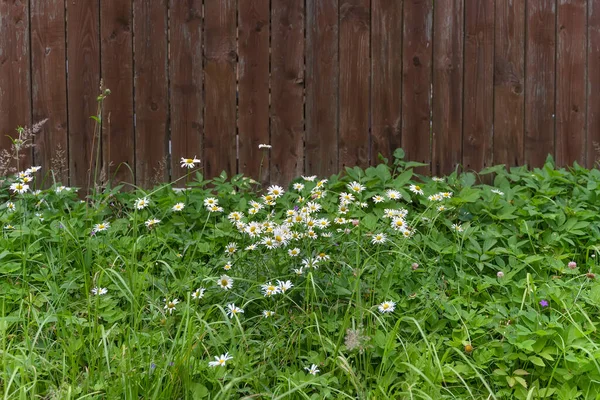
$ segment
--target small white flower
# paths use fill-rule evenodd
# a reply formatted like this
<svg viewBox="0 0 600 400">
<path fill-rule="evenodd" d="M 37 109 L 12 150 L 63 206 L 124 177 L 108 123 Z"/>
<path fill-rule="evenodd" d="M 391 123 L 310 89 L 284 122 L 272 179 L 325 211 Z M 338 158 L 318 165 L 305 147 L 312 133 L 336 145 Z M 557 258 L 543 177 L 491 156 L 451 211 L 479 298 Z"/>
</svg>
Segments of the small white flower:
<svg viewBox="0 0 600 400">
<path fill-rule="evenodd" d="M 435 176 L 431 178 L 433 179 L 432 180 L 436 182 L 444 182 L 444 178 L 440 178 Z"/>
<path fill-rule="evenodd" d="M 95 224 L 93 230 L 95 232 L 99 232 L 108 230 L 110 227 L 110 223 L 108 222 L 101 222 L 103 223 Z"/>
<path fill-rule="evenodd" d="M 185 204 L 180 202 L 180 203 L 175 204 L 172 208 L 172 210 L 177 212 L 178 211 L 182 211 L 184 209 L 185 205 Z"/>
<path fill-rule="evenodd" d="M 6 203 L 6 207 L 10 212 L 14 212 L 16 209 L 16 207 L 14 203 L 9 201 L 9 202 Z"/>
<path fill-rule="evenodd" d="M 136 200 L 135 205 L 135 207 L 139 210 L 146 208 L 149 204 L 149 202 L 147 198 L 145 196 L 144 198 L 140 198 Z"/>
<path fill-rule="evenodd" d="M 109 291 L 105 288 L 99 287 L 95 287 L 91 289 L 91 293 L 94 295 L 100 295 L 98 296 L 104 295 Z"/>
<path fill-rule="evenodd" d="M 237 245 L 235 242 L 231 242 L 226 246 L 225 251 L 226 254 L 230 255 L 234 254 L 237 250 Z"/>
<path fill-rule="evenodd" d="M 386 242 L 387 238 L 387 236 L 383 233 L 377 233 L 372 236 L 372 243 L 375 244 L 382 244 Z"/>
<path fill-rule="evenodd" d="M 204 205 L 207 207 L 213 206 L 217 206 L 218 204 L 218 200 L 214 198 L 210 197 L 204 200 Z"/>
<path fill-rule="evenodd" d="M 276 198 L 280 197 L 284 192 L 283 188 L 277 185 L 273 185 L 268 188 L 268 193 Z"/>
<path fill-rule="evenodd" d="M 228 361 L 234 358 L 227 353 L 229 352 L 226 353 L 220 356 L 215 356 L 215 361 L 210 361 L 209 364 L 210 367 L 215 367 L 220 366 L 224 367 L 225 366 L 227 361 Z"/>
<path fill-rule="evenodd" d="M 41 168 L 41 166 L 34 166 L 32 167 L 31 167 L 24 172 L 27 174 L 31 174 L 36 172 L 40 170 Z"/>
<path fill-rule="evenodd" d="M 299 255 L 300 253 L 300 249 L 296 248 L 293 248 L 288 250 L 288 255 L 292 257 L 295 257 Z"/>
<path fill-rule="evenodd" d="M 257 247 L 256 244 L 252 244 L 250 245 L 249 245 L 244 249 L 248 251 L 256 250 Z"/>
<path fill-rule="evenodd" d="M 416 194 L 423 195 L 424 193 L 422 189 L 419 185 L 413 185 L 415 184 L 411 185 L 410 186 L 409 190 Z"/>
<path fill-rule="evenodd" d="M 439 193 L 442 197 L 447 199 L 452 197 L 453 194 L 450 192 L 441 192 Z"/>
<path fill-rule="evenodd" d="M 233 284 L 233 279 L 230 277 L 226 275 L 223 275 L 218 279 L 217 284 L 218 286 L 225 290 L 228 290 L 232 288 Z"/>
<path fill-rule="evenodd" d="M 182 157 L 180 163 L 181 161 L 181 168 L 188 168 L 188 169 L 196 167 L 195 166 L 195 164 L 202 162 L 194 156 L 194 158 L 184 158 Z"/>
<path fill-rule="evenodd" d="M 11 189 L 14 193 L 18 193 L 20 194 L 24 193 L 29 189 L 29 185 L 19 182 L 17 182 L 10 185 L 10 191 Z"/>
<path fill-rule="evenodd" d="M 259 144 L 258 148 L 261 149 L 271 149 L 272 147 L 271 145 L 267 144 Z"/>
<path fill-rule="evenodd" d="M 244 310 L 234 305 L 236 304 L 233 303 L 231 303 L 227 305 L 227 310 L 226 314 L 231 318 L 233 318 L 235 314 L 236 315 L 244 313 Z"/>
<path fill-rule="evenodd" d="M 290 289 L 294 286 L 293 284 L 290 280 L 284 281 L 277 280 L 278 286 L 279 289 L 281 293 L 285 293 L 286 291 Z"/>
<path fill-rule="evenodd" d="M 154 219 L 149 219 L 146 221 L 145 222 L 146 227 L 149 229 L 153 228 L 156 224 L 160 223 L 160 220 L 158 219 L 152 218 Z"/>
<path fill-rule="evenodd" d="M 304 369 L 308 371 L 309 374 L 314 375 L 316 376 L 320 371 L 317 367 L 317 365 L 313 364 L 309 367 L 305 367 Z"/>
<path fill-rule="evenodd" d="M 504 196 L 504 192 L 501 191 L 497 189 L 492 189 L 491 192 L 499 195 L 500 196 Z"/>
<path fill-rule="evenodd" d="M 311 182 L 313 181 L 318 177 L 315 175 L 311 176 L 302 176 L 302 177 L 305 181 L 309 181 Z"/>
<path fill-rule="evenodd" d="M 264 318 L 268 318 L 274 316 L 276 312 L 268 310 L 263 310 L 263 312 L 262 313 Z"/>
<path fill-rule="evenodd" d="M 299 183 L 294 183 L 293 185 L 293 189 L 299 191 L 303 190 L 305 186 L 303 185 L 305 184 Z"/>
<path fill-rule="evenodd" d="M 171 314 L 175 310 L 176 306 L 179 302 L 180 301 L 176 298 L 170 301 L 169 302 L 166 298 L 164 299 L 165 303 L 164 309 Z"/>
<path fill-rule="evenodd" d="M 385 301 L 378 306 L 379 311 L 382 313 L 389 313 L 394 312 L 396 303 L 392 301 Z"/>
<path fill-rule="evenodd" d="M 63 186 L 59 186 L 55 188 L 56 193 L 61 193 L 63 191 L 69 191 L 70 189 L 70 188 Z"/>
<path fill-rule="evenodd" d="M 347 185 L 347 187 L 352 191 L 359 193 L 365 190 L 367 188 L 364 186 L 357 182 L 353 182 Z"/>
<path fill-rule="evenodd" d="M 204 297 L 205 289 L 203 288 L 198 288 L 194 292 L 193 291 L 191 295 L 193 299 L 198 300 Z"/>
<path fill-rule="evenodd" d="M 452 229 L 456 231 L 457 232 L 463 232 L 463 229 L 461 225 L 459 224 L 452 224 Z"/>
<path fill-rule="evenodd" d="M 281 292 L 281 288 L 275 285 L 274 285 L 270 282 L 267 283 L 261 286 L 261 292 L 262 290 L 264 296 L 266 297 L 270 297 L 277 294 Z"/>
<path fill-rule="evenodd" d="M 391 189 L 386 192 L 386 196 L 391 200 L 398 200 L 402 198 L 402 195 L 396 190 L 391 190 Z"/>
</svg>

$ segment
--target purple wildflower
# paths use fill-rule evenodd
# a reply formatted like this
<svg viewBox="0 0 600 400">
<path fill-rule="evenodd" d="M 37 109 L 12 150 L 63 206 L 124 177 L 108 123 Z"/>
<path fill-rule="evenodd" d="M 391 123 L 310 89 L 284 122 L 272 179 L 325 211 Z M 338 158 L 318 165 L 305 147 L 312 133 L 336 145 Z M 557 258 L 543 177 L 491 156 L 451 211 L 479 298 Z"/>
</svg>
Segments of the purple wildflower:
<svg viewBox="0 0 600 400">
<path fill-rule="evenodd" d="M 542 300 L 538 303 L 543 307 L 548 307 L 549 304 L 547 300 Z"/>
</svg>

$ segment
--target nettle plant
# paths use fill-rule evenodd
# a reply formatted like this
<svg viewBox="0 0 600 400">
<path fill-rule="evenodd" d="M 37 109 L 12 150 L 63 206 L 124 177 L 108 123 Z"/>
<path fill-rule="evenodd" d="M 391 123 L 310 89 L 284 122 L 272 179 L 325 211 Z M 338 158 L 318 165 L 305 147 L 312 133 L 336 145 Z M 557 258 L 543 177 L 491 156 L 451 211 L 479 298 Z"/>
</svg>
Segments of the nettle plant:
<svg viewBox="0 0 600 400">
<path fill-rule="evenodd" d="M 600 172 L 575 165 L 568 170 L 556 169 L 551 158 L 542 169 L 492 167 L 478 173 L 455 173 L 442 178 L 415 175 L 412 169 L 422 164 L 404 161 L 400 148 L 394 159 L 366 169 L 352 168 L 326 179 L 313 176 L 298 177 L 286 188 L 276 185 L 263 188 L 246 176 L 203 178 L 196 157 L 181 160 L 181 168 L 189 168 L 185 190 L 166 184 L 150 190 L 122 191 L 107 184 L 80 201 L 74 189 L 57 183 L 46 189 L 37 188 L 40 171 L 36 166 L 5 179 L 0 190 L 2 234 L 0 250 L 0 387 L 7 398 L 275 398 L 474 398 L 519 399 L 542 398 L 574 399 L 599 397 L 600 372 L 597 325 L 600 290 L 596 279 L 599 225 Z"/>
</svg>

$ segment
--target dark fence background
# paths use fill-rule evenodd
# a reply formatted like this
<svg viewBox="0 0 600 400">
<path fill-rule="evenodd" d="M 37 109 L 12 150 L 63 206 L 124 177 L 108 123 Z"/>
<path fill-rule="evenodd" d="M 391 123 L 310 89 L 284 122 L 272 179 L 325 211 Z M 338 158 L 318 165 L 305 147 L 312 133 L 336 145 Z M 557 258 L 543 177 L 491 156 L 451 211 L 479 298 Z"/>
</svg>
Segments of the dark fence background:
<svg viewBox="0 0 600 400">
<path fill-rule="evenodd" d="M 92 153 L 93 127 L 101 78 L 112 93 L 105 102 L 101 142 L 102 165 L 112 176 L 121 162 L 129 163 L 136 176 L 121 166 L 115 178 L 147 186 L 155 175 L 162 180 L 175 180 L 185 172 L 179 166 L 180 157 L 199 157 L 206 176 L 240 172 L 268 182 L 285 183 L 301 173 L 328 175 L 345 166 L 376 164 L 378 152 L 389 158 L 395 148 L 403 147 L 409 159 L 430 164 L 419 172 L 441 175 L 459 166 L 475 170 L 494 164 L 539 166 L 550 152 L 562 166 L 576 161 L 591 167 L 600 156 L 600 0 L 0 0 L 0 147 L 7 147 L 15 128 L 49 117 L 27 160 L 48 169 L 61 159 L 69 165 L 59 178 L 66 184 L 85 186 Z M 272 143 L 271 151 L 264 158 L 259 143 Z"/>
</svg>

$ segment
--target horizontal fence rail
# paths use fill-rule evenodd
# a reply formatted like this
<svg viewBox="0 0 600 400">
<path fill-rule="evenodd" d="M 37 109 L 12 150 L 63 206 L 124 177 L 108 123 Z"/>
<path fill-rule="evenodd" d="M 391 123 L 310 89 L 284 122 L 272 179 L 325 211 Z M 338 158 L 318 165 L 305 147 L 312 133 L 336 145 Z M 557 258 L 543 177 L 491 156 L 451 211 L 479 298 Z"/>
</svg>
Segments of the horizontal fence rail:
<svg viewBox="0 0 600 400">
<path fill-rule="evenodd" d="M 49 119 L 36 136 L 24 163 L 54 170 L 57 179 L 74 186 L 85 186 L 97 156 L 94 147 L 99 145 L 99 169 L 107 177 L 147 187 L 156 182 L 176 180 L 188 172 L 180 167 L 180 157 L 198 157 L 205 176 L 242 173 L 264 182 L 284 183 L 301 174 L 329 175 L 347 166 L 377 164 L 379 154 L 390 159 L 395 148 L 403 147 L 408 158 L 426 164 L 419 172 L 441 176 L 459 167 L 476 170 L 495 164 L 540 166 L 550 153 L 561 166 L 576 162 L 591 167 L 600 157 L 600 0 L 100 0 L 6 0 L 0 4 L 0 148 L 8 148 L 16 127 Z M 103 102 L 101 133 L 94 138 L 100 82 L 112 92 Z M 260 150 L 258 144 L 272 144 L 270 151 Z"/>
</svg>

